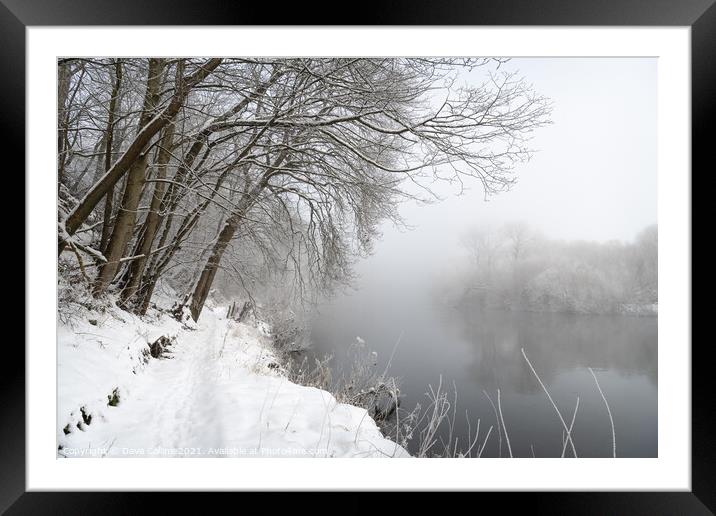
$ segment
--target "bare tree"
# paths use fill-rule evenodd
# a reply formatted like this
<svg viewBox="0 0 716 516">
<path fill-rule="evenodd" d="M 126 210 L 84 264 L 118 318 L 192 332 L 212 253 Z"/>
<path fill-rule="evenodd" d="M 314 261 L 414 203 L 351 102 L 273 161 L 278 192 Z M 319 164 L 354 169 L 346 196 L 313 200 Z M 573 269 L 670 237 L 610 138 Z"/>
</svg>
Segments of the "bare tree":
<svg viewBox="0 0 716 516">
<path fill-rule="evenodd" d="M 166 106 L 143 126 L 139 131 L 124 153 L 98 182 L 89 190 L 85 196 L 63 221 L 59 237 L 59 253 L 63 250 L 69 237 L 73 235 L 90 214 L 99 201 L 103 198 L 119 179 L 123 177 L 140 158 L 149 142 L 178 112 L 190 90 L 203 80 L 221 63 L 221 59 L 210 59 L 189 76 L 181 78 L 178 85 Z"/>
<path fill-rule="evenodd" d="M 459 181 L 469 176 L 480 180 L 489 193 L 509 185 L 511 179 L 508 174 L 513 163 L 526 157 L 528 151 L 517 143 L 528 131 L 544 122 L 547 106 L 541 97 L 522 98 L 523 84 L 507 75 L 499 82 L 492 77 L 496 89 L 461 89 L 454 99 L 448 95 L 440 105 L 425 98 L 431 91 L 436 75 L 445 62 L 382 60 L 359 60 L 348 62 L 341 60 L 304 60 L 301 67 L 289 61 L 273 96 L 274 111 L 259 119 L 233 121 L 231 127 L 270 127 L 265 137 L 273 142 L 261 145 L 261 151 L 266 157 L 272 152 L 278 157 L 268 166 L 253 160 L 252 165 L 261 169 L 256 181 L 248 188 L 221 232 L 191 295 L 187 299 L 193 318 L 198 318 L 226 246 L 240 223 L 265 190 L 311 218 L 308 228 L 317 228 L 309 236 L 315 248 L 327 249 L 341 231 L 335 222 L 346 218 L 349 212 L 354 226 L 364 231 L 361 236 L 367 244 L 377 221 L 387 216 L 395 218 L 394 204 L 409 194 L 401 187 L 406 180 L 417 182 L 423 177 Z M 480 144 L 494 140 L 503 144 L 501 150 L 487 150 Z M 278 131 L 286 143 L 275 142 Z M 336 256 L 335 252 L 323 256 Z"/>
<path fill-rule="evenodd" d="M 177 308 L 198 318 L 218 273 L 243 283 L 248 276 L 267 278 L 262 272 L 247 273 L 247 256 L 273 271 L 268 275 L 289 281 L 299 294 L 332 288 L 350 278 L 350 266 L 355 257 L 369 252 L 383 219 L 400 223 L 396 206 L 405 199 L 437 200 L 431 186 L 437 181 L 462 185 L 466 181 L 479 181 L 487 195 L 509 188 L 514 181 L 515 166 L 530 157 L 528 142 L 533 130 L 549 122 L 550 104 L 514 74 L 488 72 L 482 85 L 460 85 L 460 71 L 493 64 L 493 59 L 234 58 L 206 60 L 82 60 L 89 78 L 81 90 L 82 122 L 67 128 L 78 135 L 78 163 L 68 169 L 78 191 L 89 166 L 102 162 L 105 171 L 60 220 L 59 251 L 69 242 L 97 263 L 96 295 L 116 287 L 125 306 L 144 314 L 160 278 L 170 273 L 188 292 Z M 122 198 L 117 208 L 113 192 L 120 179 Z M 81 225 L 90 242 L 73 237 Z M 104 210 L 94 210 L 104 196 Z"/>
</svg>

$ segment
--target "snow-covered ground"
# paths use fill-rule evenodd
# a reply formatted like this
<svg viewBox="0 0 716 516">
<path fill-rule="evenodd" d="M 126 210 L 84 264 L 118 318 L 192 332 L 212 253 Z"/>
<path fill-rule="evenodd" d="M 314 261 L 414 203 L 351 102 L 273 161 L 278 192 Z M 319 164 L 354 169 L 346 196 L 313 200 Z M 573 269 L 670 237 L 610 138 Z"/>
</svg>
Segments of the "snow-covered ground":
<svg viewBox="0 0 716 516">
<path fill-rule="evenodd" d="M 58 329 L 58 457 L 108 456 L 113 457 L 148 456 L 176 457 L 181 456 L 218 457 L 264 456 L 281 457 L 409 457 L 405 450 L 382 435 L 374 421 L 364 409 L 339 403 L 328 392 L 289 382 L 271 349 L 267 328 L 261 324 L 241 324 L 225 318 L 226 308 L 206 306 L 196 329 L 182 327 L 177 321 L 159 312 L 140 318 L 114 307 L 103 313 L 88 311 L 74 318 L 72 325 L 60 325 Z M 149 345 L 161 336 L 173 338 L 165 357 L 151 357 Z"/>
</svg>

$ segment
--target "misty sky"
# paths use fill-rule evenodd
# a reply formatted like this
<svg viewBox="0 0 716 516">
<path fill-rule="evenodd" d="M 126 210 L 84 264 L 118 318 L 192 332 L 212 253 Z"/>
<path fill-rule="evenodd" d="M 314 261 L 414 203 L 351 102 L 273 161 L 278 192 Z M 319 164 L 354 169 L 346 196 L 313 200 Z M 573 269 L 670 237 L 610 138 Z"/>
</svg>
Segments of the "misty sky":
<svg viewBox="0 0 716 516">
<path fill-rule="evenodd" d="M 432 205 L 404 204 L 400 213 L 414 229 L 406 232 L 387 225 L 383 227 L 383 238 L 376 243 L 374 256 L 358 265 L 358 269 L 367 281 L 377 266 L 384 274 L 392 271 L 406 277 L 437 266 L 443 269 L 452 256 L 460 252 L 459 237 L 468 227 L 476 225 L 500 226 L 503 222 L 524 220 L 547 236 L 560 239 L 613 240 L 631 240 L 643 227 L 657 222 L 656 111 L 656 83 L 657 63 L 655 58 L 519 58 L 501 66 L 503 70 L 517 70 L 539 93 L 553 100 L 552 124 L 536 131 L 531 147 L 538 150 L 530 161 L 516 169 L 518 182 L 510 191 L 498 194 L 485 201 L 481 185 L 475 181 L 469 184 L 470 189 L 458 198 L 444 189 L 445 201 Z M 466 81 L 481 82 L 483 71 L 478 70 L 464 76 Z"/>
</svg>

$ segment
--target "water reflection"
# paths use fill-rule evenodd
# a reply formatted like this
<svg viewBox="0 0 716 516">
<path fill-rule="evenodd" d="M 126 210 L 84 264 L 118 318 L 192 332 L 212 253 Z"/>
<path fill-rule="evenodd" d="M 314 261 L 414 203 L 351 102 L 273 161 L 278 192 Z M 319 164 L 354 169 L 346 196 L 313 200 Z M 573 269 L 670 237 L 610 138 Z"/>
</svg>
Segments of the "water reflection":
<svg viewBox="0 0 716 516">
<path fill-rule="evenodd" d="M 475 306 L 466 305 L 441 311 L 444 322 L 456 328 L 461 339 L 468 343 L 470 375 L 488 389 L 508 389 L 522 393 L 531 393 L 540 389 L 520 352 L 523 347 L 545 383 L 552 383 L 556 375 L 562 372 L 589 367 L 613 371 L 623 375 L 645 375 L 653 386 L 657 385 L 657 319 L 632 317 L 490 311 L 481 310 Z"/>
<path fill-rule="evenodd" d="M 417 403 L 425 404 L 428 385 L 436 385 L 441 377 L 450 392 L 454 383 L 458 392 L 456 436 L 462 443 L 467 442 L 466 411 L 474 431 L 477 418 L 481 420 L 482 435 L 492 425 L 494 431 L 483 456 L 506 456 L 505 442 L 500 448 L 494 411 L 483 391 L 495 398 L 497 388 L 501 390 L 503 412 L 515 456 L 559 457 L 562 449 L 562 426 L 550 403 L 522 357 L 521 348 L 526 352 L 565 418 L 570 418 L 578 396 L 580 403 L 574 429 L 574 438 L 580 457 L 611 457 L 611 430 L 605 407 L 587 367 L 593 367 L 612 410 L 616 428 L 618 457 L 657 457 L 657 318 L 488 311 L 469 305 L 450 307 L 436 303 L 428 296 L 420 293 L 395 295 L 396 290 L 382 289 L 380 296 L 366 291 L 336 299 L 315 318 L 312 325 L 313 355 L 334 354 L 333 368 L 338 371 L 350 369 L 348 347 L 359 335 L 378 356 L 378 367 L 382 371 L 392 355 L 389 373 L 401 378 L 402 406 L 410 411 Z M 396 340 L 402 332 L 403 338 L 396 350 Z"/>
</svg>

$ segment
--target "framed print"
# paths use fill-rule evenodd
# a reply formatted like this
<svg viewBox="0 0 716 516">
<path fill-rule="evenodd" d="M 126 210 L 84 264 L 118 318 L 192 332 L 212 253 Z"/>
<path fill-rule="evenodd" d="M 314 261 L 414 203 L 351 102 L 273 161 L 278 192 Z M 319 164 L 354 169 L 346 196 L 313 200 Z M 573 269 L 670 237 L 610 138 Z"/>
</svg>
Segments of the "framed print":
<svg viewBox="0 0 716 516">
<path fill-rule="evenodd" d="M 26 256 L 26 348 L 21 367 L 5 376 L 2 474 L 3 506 L 12 513 L 67 511 L 79 503 L 97 512 L 134 510 L 142 501 L 116 491 L 439 491 L 519 491 L 540 512 L 710 513 L 714 506 L 711 386 L 705 345 L 692 338 L 692 170 L 706 167 L 706 132 L 712 115 L 714 2 L 655 3 L 509 2 L 481 6 L 438 3 L 360 9 L 350 23 L 313 19 L 302 8 L 191 3 L 25 2 L 2 0 L 4 112 L 8 149 L 19 149 L 25 128 Z"/>
</svg>

